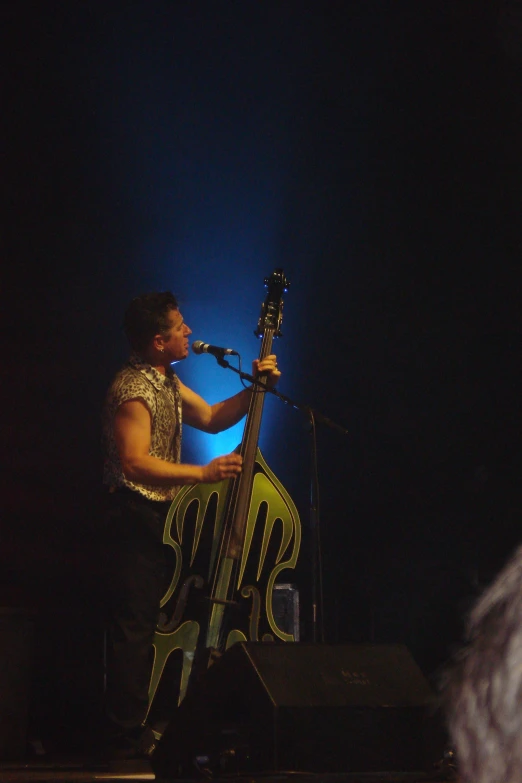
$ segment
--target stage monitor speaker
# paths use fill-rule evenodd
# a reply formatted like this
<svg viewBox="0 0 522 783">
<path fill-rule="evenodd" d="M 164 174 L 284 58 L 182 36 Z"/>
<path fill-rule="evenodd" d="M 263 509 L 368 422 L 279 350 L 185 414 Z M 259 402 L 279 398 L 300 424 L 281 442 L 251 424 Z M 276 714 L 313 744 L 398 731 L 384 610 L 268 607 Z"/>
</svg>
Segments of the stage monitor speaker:
<svg viewBox="0 0 522 783">
<path fill-rule="evenodd" d="M 155 754 L 155 772 L 162 777 L 188 776 L 198 767 L 222 773 L 242 773 L 298 771 L 313 772 L 362 772 L 423 770 L 430 765 L 429 739 L 425 735 L 433 692 L 404 645 L 348 644 L 340 645 L 249 643 L 239 643 L 230 648 L 194 685 L 168 725 Z"/>
</svg>

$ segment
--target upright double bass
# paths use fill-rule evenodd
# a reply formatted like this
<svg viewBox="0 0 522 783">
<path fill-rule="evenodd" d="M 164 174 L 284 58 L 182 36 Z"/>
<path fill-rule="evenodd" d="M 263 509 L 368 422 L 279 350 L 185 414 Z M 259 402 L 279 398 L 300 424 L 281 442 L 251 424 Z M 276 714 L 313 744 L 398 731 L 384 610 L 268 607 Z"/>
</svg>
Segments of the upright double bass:
<svg viewBox="0 0 522 783">
<path fill-rule="evenodd" d="M 162 609 L 154 641 L 154 659 L 149 692 L 149 714 L 154 711 L 154 701 L 160 682 L 173 653 L 177 652 L 179 677 L 170 698 L 179 704 L 185 696 L 195 660 L 206 656 L 208 661 L 238 641 L 294 641 L 293 635 L 278 627 L 272 605 L 274 584 L 283 571 L 295 569 L 301 541 L 301 527 L 298 512 L 291 498 L 264 460 L 258 447 L 265 392 L 262 385 L 255 385 L 253 390 L 239 451 L 243 458 L 242 472 L 238 477 L 213 484 L 202 484 L 183 487 L 174 500 L 167 515 L 163 541 L 174 553 L 173 575 L 168 589 L 161 602 Z M 270 354 L 274 337 L 280 336 L 283 310 L 283 295 L 289 286 L 281 268 L 264 280 L 267 292 L 255 333 L 261 338 L 260 360 Z"/>
</svg>

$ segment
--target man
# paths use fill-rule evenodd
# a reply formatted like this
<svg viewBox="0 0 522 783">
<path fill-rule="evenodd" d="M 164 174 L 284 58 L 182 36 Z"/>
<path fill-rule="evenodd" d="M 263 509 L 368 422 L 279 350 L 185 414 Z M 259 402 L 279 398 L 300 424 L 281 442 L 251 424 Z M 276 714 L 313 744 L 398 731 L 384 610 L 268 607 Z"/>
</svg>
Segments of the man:
<svg viewBox="0 0 522 783">
<path fill-rule="evenodd" d="M 467 645 L 459 652 L 452 668 L 445 673 L 443 684 L 446 700 L 450 737 L 456 748 L 459 779 L 466 783 L 519 783 L 522 779 L 522 546 L 518 548 L 508 562 L 478 600 L 470 615 L 467 628 Z"/>
<path fill-rule="evenodd" d="M 116 375 L 107 395 L 104 411 L 104 484 L 108 487 L 106 556 L 107 560 L 109 607 L 107 642 L 107 681 L 106 704 L 107 732 L 113 755 L 132 756 L 139 752 L 143 721 L 147 710 L 152 644 L 161 600 L 169 581 L 166 547 L 161 543 L 168 507 L 183 484 L 212 483 L 235 477 L 241 472 L 242 457 L 235 453 L 218 457 L 205 465 L 183 464 L 180 460 L 182 422 L 209 433 L 217 433 L 234 425 L 247 413 L 252 392 L 248 388 L 221 402 L 211 405 L 182 383 L 172 371 L 171 365 L 188 357 L 191 330 L 184 320 L 173 293 L 148 293 L 134 299 L 126 311 L 124 326 L 133 353 L 128 364 Z M 280 375 L 274 354 L 253 362 L 253 374 L 264 374 L 268 385 L 275 385 Z"/>
</svg>

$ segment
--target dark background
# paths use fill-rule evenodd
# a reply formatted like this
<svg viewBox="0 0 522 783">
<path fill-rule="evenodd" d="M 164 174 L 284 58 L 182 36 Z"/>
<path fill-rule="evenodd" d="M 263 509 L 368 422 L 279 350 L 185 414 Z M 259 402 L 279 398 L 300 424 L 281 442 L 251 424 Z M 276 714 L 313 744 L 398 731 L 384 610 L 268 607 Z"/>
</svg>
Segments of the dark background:
<svg viewBox="0 0 522 783">
<path fill-rule="evenodd" d="M 105 388 L 126 353 L 120 327 L 122 310 L 131 297 L 149 289 L 174 289 L 197 338 L 241 347 L 247 359 L 257 353 L 252 331 L 257 320 L 263 277 L 280 265 L 293 283 L 286 301 L 284 339 L 277 348 L 284 374 L 280 389 L 349 428 L 349 437 L 321 428 L 318 436 L 325 589 L 325 628 L 327 641 L 404 641 L 427 676 L 434 678 L 461 637 L 465 610 L 520 540 L 520 404 L 522 188 L 522 7 L 517 3 L 360 0 L 356 2 L 83 2 L 3 3 L 2 242 L 4 339 L 1 594 L 6 605 L 29 606 L 37 612 L 32 718 L 34 734 L 63 734 L 96 718 L 102 684 L 101 593 L 96 545 L 100 475 L 99 420 Z M 309 436 L 300 415 L 269 400 L 262 442 L 264 456 L 298 503 L 304 526 L 308 526 Z M 178 370 L 183 380 L 214 400 L 220 396 L 210 358 L 191 358 Z M 307 535 L 297 580 L 302 591 L 304 638 L 309 638 L 310 547 Z M 197 459 L 198 445 L 187 432 L 185 459 Z M 227 379 L 226 394 L 236 391 L 235 379 Z M 219 443 L 205 459 L 229 448 Z"/>
</svg>

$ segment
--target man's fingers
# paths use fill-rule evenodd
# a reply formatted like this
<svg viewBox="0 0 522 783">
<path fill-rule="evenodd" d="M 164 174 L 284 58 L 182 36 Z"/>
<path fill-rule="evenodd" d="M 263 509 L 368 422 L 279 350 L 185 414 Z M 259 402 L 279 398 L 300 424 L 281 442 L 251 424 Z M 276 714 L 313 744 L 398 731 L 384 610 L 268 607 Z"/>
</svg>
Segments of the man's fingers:
<svg viewBox="0 0 522 783">
<path fill-rule="evenodd" d="M 254 360 L 253 365 L 260 371 L 270 371 L 277 368 L 277 356 L 274 354 L 264 357 L 262 361 L 258 359 Z"/>
<path fill-rule="evenodd" d="M 240 473 L 243 459 L 241 455 L 236 453 L 232 453 L 214 459 L 205 467 L 204 480 L 210 483 L 220 481 L 224 479 L 236 477 Z"/>
<path fill-rule="evenodd" d="M 239 454 L 232 453 L 223 458 L 223 469 L 225 472 L 225 477 L 232 477 L 239 474 L 241 471 L 243 459 Z"/>
<path fill-rule="evenodd" d="M 253 373 L 254 375 L 258 374 L 266 377 L 266 385 L 271 388 L 275 386 L 281 376 L 281 373 L 278 367 L 276 355 L 273 354 L 266 357 L 261 361 L 255 360 L 253 367 Z"/>
<path fill-rule="evenodd" d="M 241 465 L 243 460 L 242 456 L 236 453 L 233 453 L 217 459 L 223 460 L 223 464 L 230 465 Z"/>
</svg>

